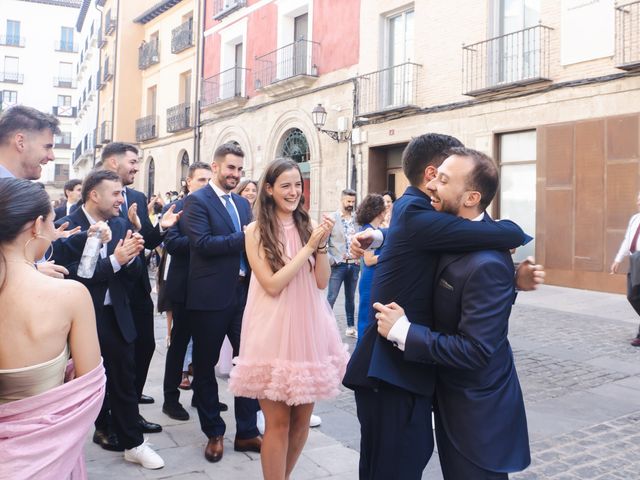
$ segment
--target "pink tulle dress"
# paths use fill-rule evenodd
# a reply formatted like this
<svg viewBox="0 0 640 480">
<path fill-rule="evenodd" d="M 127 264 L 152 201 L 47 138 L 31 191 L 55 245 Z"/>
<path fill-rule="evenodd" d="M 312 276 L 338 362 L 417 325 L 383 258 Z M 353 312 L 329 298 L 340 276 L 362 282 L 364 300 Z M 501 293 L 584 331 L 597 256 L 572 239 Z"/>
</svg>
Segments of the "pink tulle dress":
<svg viewBox="0 0 640 480">
<path fill-rule="evenodd" d="M 277 297 L 268 295 L 255 276 L 251 278 L 243 320 L 239 355 L 234 360 L 235 365 L 231 371 L 229 387 L 233 395 L 284 402 L 289 405 L 300 405 L 334 397 L 339 393 L 339 385 L 343 377 L 348 358 L 347 345 L 342 343 L 333 312 L 329 305 L 324 292 L 317 287 L 314 273 L 307 264 L 302 268 Z M 303 246 L 292 219 L 290 223 L 283 224 L 283 240 L 286 256 L 292 259 Z"/>
</svg>

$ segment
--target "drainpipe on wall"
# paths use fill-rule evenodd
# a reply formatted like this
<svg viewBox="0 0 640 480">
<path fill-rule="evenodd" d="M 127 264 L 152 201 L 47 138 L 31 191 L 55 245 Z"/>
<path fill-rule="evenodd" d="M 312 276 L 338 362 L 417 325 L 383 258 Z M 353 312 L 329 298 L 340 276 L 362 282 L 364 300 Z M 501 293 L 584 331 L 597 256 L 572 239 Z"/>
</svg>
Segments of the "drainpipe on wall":
<svg viewBox="0 0 640 480">
<path fill-rule="evenodd" d="M 116 29 L 114 43 L 114 49 L 113 72 L 113 93 L 111 121 L 112 123 L 111 141 L 114 141 L 115 125 L 116 84 L 117 80 L 117 69 L 118 47 L 118 36 L 119 38 L 118 29 L 120 28 L 121 20 L 119 13 L 120 0 L 116 0 Z"/>
<path fill-rule="evenodd" d="M 200 160 L 200 142 L 201 138 L 200 131 L 200 95 L 202 79 L 201 78 L 204 66 L 204 55 L 200 52 L 203 51 L 204 36 L 203 27 L 204 29 L 203 6 L 204 2 L 200 1 L 197 1 L 198 7 L 197 42 L 196 58 L 195 95 L 195 115 L 193 132 L 194 130 L 194 153 L 192 163 Z"/>
<path fill-rule="evenodd" d="M 355 162 L 355 157 L 353 151 L 353 131 L 355 127 L 355 120 L 357 109 L 357 93 L 358 87 L 357 78 L 353 78 L 353 91 L 352 114 L 351 136 L 350 137 L 348 147 L 348 159 L 347 163 L 348 167 L 351 166 L 351 179 L 350 186 L 348 183 L 347 187 L 357 192 L 357 166 Z M 349 170 L 347 174 L 347 180 L 349 177 Z"/>
<path fill-rule="evenodd" d="M 97 91 L 96 100 L 96 121 L 95 123 L 96 127 L 94 131 L 96 138 L 94 138 L 94 144 L 93 151 L 94 149 L 93 160 L 93 167 L 95 167 L 98 148 L 97 146 L 98 142 L 98 136 L 100 108 L 100 94 L 101 90 L 97 88 L 99 79 L 97 79 L 95 87 Z M 103 9 L 99 8 L 98 7 L 97 3 L 92 2 L 94 9 L 100 13 L 100 32 L 102 27 L 103 13 Z M 101 72 L 102 58 L 101 54 L 102 52 L 102 48 L 98 46 L 98 56 L 99 60 L 98 65 L 98 71 Z"/>
</svg>

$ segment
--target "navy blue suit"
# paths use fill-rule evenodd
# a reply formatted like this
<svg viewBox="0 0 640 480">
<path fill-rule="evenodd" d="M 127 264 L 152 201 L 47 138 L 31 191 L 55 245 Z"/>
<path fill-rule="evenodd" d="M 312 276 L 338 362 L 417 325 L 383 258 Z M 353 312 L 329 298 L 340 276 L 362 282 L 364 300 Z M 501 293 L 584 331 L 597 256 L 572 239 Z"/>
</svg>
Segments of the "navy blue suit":
<svg viewBox="0 0 640 480">
<path fill-rule="evenodd" d="M 148 373 L 150 363 L 155 349 L 154 326 L 154 305 L 150 294 L 151 288 L 148 272 L 145 268 L 143 273 L 135 283 L 130 291 L 131 307 L 134 320 L 138 334 L 135 344 L 135 357 L 136 389 L 138 396 L 142 395 L 143 389 Z M 137 214 L 140 219 L 141 225 L 140 233 L 145 241 L 145 249 L 153 250 L 161 243 L 163 238 L 158 225 L 153 226 L 149 218 L 147 197 L 142 193 L 127 186 L 122 192 L 125 199 L 125 206 L 129 207 L 135 203 L 137 207 Z M 146 264 L 143 250 L 140 254 L 141 261 Z M 125 217 L 124 212 L 121 211 L 121 217 Z"/>
<path fill-rule="evenodd" d="M 208 185 L 185 197 L 183 216 L 180 221 L 180 227 L 189 239 L 190 255 L 186 304 L 193 338 L 193 360 L 194 380 L 192 385 L 202 431 L 209 437 L 223 435 L 226 427 L 220 415 L 217 383 L 214 370 L 225 335 L 229 338 L 235 356 L 239 351 L 241 324 L 247 294 L 249 271 L 242 279 L 239 274 L 242 257 L 248 267 L 244 250 L 244 232 L 238 232 L 224 204 L 211 187 Z M 259 434 L 256 425 L 257 400 L 235 397 L 236 436 L 241 439 L 253 438 Z M 240 196 L 232 193 L 231 197 L 238 213 L 241 227 L 250 223 L 252 214 L 248 201 Z"/>
<path fill-rule="evenodd" d="M 513 261 L 507 251 L 488 250 L 474 253 L 442 255 L 439 263 L 433 299 L 434 331 L 427 326 L 414 324 L 410 327 L 405 346 L 405 359 L 431 365 L 436 363 L 436 435 L 441 464 L 445 480 L 462 480 L 487 477 L 488 472 L 508 473 L 522 470 L 531 463 L 524 403 L 511 349 L 507 338 L 509 317 L 515 297 Z"/>
<path fill-rule="evenodd" d="M 58 208 L 54 209 L 54 222 L 57 222 L 64 217 L 67 216 L 67 203 L 65 200 Z M 81 202 L 80 202 L 73 204 L 70 208 L 70 214 L 74 212 L 79 206 Z"/>
<path fill-rule="evenodd" d="M 108 412 L 110 408 L 114 430 L 121 444 L 128 449 L 140 445 L 143 441 L 142 432 L 138 424 L 139 412 L 135 384 L 134 342 L 137 336 L 127 292 L 143 273 L 144 265 L 138 256 L 131 264 L 123 266 L 116 274 L 109 258 L 114 251 L 119 240 L 125 238 L 127 230 L 132 228 L 128 221 L 118 217 L 112 218 L 108 222 L 112 232 L 112 240 L 107 246 L 107 257 L 98 259 L 93 277 L 89 279 L 78 277 L 77 270 L 87 237 L 85 232 L 91 226 L 82 208 L 78 208 L 68 216 L 60 219 L 59 224 L 69 221 L 69 228 L 81 227 L 81 232 L 67 239 L 54 242 L 54 258 L 58 264 L 64 265 L 70 272 L 70 277 L 83 283 L 91 294 L 96 316 L 98 337 L 106 371 L 108 397 L 96 422 L 96 427 L 107 430 L 110 422 Z M 105 297 L 108 289 L 112 305 L 105 305 Z"/>
<path fill-rule="evenodd" d="M 435 370 L 433 366 L 407 361 L 402 352 L 378 334 L 372 307 L 370 313 L 371 324 L 358 344 L 351 358 L 343 381 L 344 385 L 355 390 L 361 430 L 360 478 L 419 479 L 431 455 L 433 448 L 430 411 L 435 382 Z M 432 326 L 432 293 L 436 267 L 441 253 L 449 251 L 468 251 L 490 248 L 514 248 L 526 242 L 529 237 L 513 222 L 475 222 L 435 211 L 428 196 L 412 185 L 394 205 L 394 213 L 375 272 L 371 290 L 371 302 L 389 303 L 393 301 L 403 306 L 409 318 L 419 324 Z"/>
<path fill-rule="evenodd" d="M 179 403 L 180 393 L 178 389 L 182 376 L 182 370 L 184 358 L 191 335 L 191 331 L 185 306 L 187 293 L 187 285 L 190 254 L 188 238 L 181 228 L 181 219 L 177 224 L 170 228 L 165 235 L 164 243 L 167 251 L 171 256 L 164 286 L 165 297 L 170 303 L 173 314 L 173 321 L 170 334 L 171 342 L 167 350 L 163 385 L 165 405 L 174 406 Z M 181 199 L 174 201 L 176 214 L 183 210 L 184 201 Z"/>
</svg>

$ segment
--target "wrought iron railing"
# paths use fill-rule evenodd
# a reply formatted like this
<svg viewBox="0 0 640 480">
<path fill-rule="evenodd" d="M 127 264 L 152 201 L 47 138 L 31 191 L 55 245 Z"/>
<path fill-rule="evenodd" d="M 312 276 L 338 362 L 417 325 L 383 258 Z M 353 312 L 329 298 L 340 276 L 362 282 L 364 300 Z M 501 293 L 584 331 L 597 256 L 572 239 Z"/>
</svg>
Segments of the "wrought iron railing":
<svg viewBox="0 0 640 480">
<path fill-rule="evenodd" d="M 73 158 L 73 162 L 76 162 L 82 155 L 82 142 L 79 142 L 74 151 Z"/>
<path fill-rule="evenodd" d="M 0 45 L 7 46 L 25 47 L 25 38 L 15 35 L 0 35 Z"/>
<path fill-rule="evenodd" d="M 318 52 L 320 44 L 316 42 L 305 40 L 298 40 L 291 44 L 287 45 L 255 59 L 256 68 L 255 75 L 255 88 L 259 89 L 282 80 L 302 75 L 309 76 L 318 76 L 318 68 L 317 64 Z"/>
<path fill-rule="evenodd" d="M 176 132 L 191 128 L 192 124 L 191 119 L 192 105 L 188 103 L 183 103 L 174 106 L 167 109 L 166 113 L 167 119 L 167 132 Z"/>
<path fill-rule="evenodd" d="M 148 42 L 144 42 L 139 48 L 139 59 L 138 64 L 140 70 L 144 70 L 148 68 L 152 65 L 159 63 L 159 41 L 155 39 L 147 43 Z"/>
<path fill-rule="evenodd" d="M 53 106 L 53 116 L 74 118 L 77 117 L 78 108 L 74 106 Z"/>
<path fill-rule="evenodd" d="M 75 79 L 68 77 L 54 77 L 53 80 L 53 85 L 54 87 L 65 88 L 74 88 L 76 87 L 76 83 Z"/>
<path fill-rule="evenodd" d="M 24 75 L 17 72 L 0 72 L 0 81 L 8 83 L 13 83 L 22 84 L 24 81 Z"/>
<path fill-rule="evenodd" d="M 407 62 L 358 77 L 357 98 L 357 115 L 367 114 L 417 105 L 417 95 L 418 75 L 421 65 Z"/>
<path fill-rule="evenodd" d="M 106 38 L 104 38 L 103 33 L 102 27 L 99 27 L 97 33 L 97 44 L 98 48 L 102 48 L 106 43 Z"/>
<path fill-rule="evenodd" d="M 111 10 L 110 10 L 106 12 L 105 21 L 105 35 L 109 35 L 115 31 L 117 25 L 117 21 L 115 17 L 112 17 Z"/>
<path fill-rule="evenodd" d="M 193 20 L 191 19 L 179 26 L 172 30 L 172 36 L 171 49 L 172 53 L 178 53 L 183 51 L 192 46 L 193 46 Z"/>
<path fill-rule="evenodd" d="M 71 41 L 68 41 L 60 40 L 55 42 L 55 50 L 57 51 L 64 52 L 77 53 L 78 51 L 78 46 Z M 82 63 L 82 59 L 81 62 L 79 63 Z"/>
<path fill-rule="evenodd" d="M 540 81 L 549 80 L 550 40 L 552 28 L 542 25 L 538 25 L 518 31 L 496 37 L 470 45 L 463 45 L 463 94 L 472 95 Z"/>
<path fill-rule="evenodd" d="M 632 69 L 640 67 L 640 0 L 622 5 L 616 6 L 616 50 L 615 55 L 616 67 L 624 69 Z"/>
<path fill-rule="evenodd" d="M 202 106 L 212 105 L 221 101 L 236 97 L 245 97 L 246 80 L 249 69 L 234 67 L 204 80 L 202 86 Z"/>
<path fill-rule="evenodd" d="M 104 63 L 104 67 L 102 72 L 103 74 L 103 83 L 105 83 L 113 77 L 113 73 L 111 70 L 110 61 L 109 63 L 109 58 L 106 58 Z"/>
<path fill-rule="evenodd" d="M 246 0 L 214 0 L 213 17 L 214 19 L 218 20 L 242 7 L 246 6 Z"/>
<path fill-rule="evenodd" d="M 112 141 L 112 121 L 103 121 L 100 126 L 99 142 L 102 144 L 108 143 Z"/>
<path fill-rule="evenodd" d="M 87 155 L 93 152 L 95 145 L 95 138 L 94 133 L 93 131 L 85 135 L 82 144 L 82 155 Z"/>
<path fill-rule="evenodd" d="M 103 80 L 102 70 L 100 69 L 99 69 L 96 76 L 96 87 L 99 91 L 100 90 L 104 87 L 105 84 Z"/>
<path fill-rule="evenodd" d="M 139 142 L 145 141 L 151 139 L 156 138 L 158 133 L 157 130 L 158 120 L 156 115 L 148 115 L 150 116 L 143 117 L 136 120 L 136 140 Z"/>
</svg>

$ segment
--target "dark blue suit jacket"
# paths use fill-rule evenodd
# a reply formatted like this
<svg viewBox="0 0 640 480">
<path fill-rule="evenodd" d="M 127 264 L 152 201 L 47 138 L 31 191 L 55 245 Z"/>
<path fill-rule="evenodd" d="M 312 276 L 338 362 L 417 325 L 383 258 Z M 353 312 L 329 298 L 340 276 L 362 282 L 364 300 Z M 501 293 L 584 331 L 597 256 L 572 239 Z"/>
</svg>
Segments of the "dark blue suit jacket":
<svg viewBox="0 0 640 480">
<path fill-rule="evenodd" d="M 433 326 L 431 314 L 433 283 L 439 255 L 444 252 L 463 252 L 491 248 L 507 249 L 518 247 L 530 239 L 517 225 L 510 221 L 492 222 L 474 222 L 448 214 L 436 212 L 431 205 L 429 197 L 416 187 L 411 186 L 394 204 L 394 211 L 381 254 L 378 260 L 371 289 L 371 302 L 391 303 L 396 302 L 404 308 L 409 318 L 422 325 Z M 369 313 L 371 322 L 351 357 L 343 383 L 350 388 L 376 388 L 381 381 L 421 395 L 433 395 L 435 373 L 432 367 L 404 360 L 403 353 L 378 334 L 373 307 Z"/>
<path fill-rule="evenodd" d="M 91 279 L 82 278 L 77 276 L 77 271 L 87 237 L 85 233 L 79 233 L 67 239 L 62 239 L 54 242 L 54 250 L 53 257 L 57 263 L 65 266 L 69 271 L 69 277 L 79 281 L 87 287 L 92 297 L 97 321 L 97 328 L 99 334 L 105 326 L 102 320 L 105 296 L 108 288 L 119 329 L 126 342 L 133 342 L 137 335 L 130 308 L 128 292 L 134 282 L 138 281 L 143 272 L 143 264 L 138 256 L 129 266 L 123 266 L 116 274 L 108 257 L 113 253 L 119 240 L 124 238 L 128 229 L 132 229 L 129 222 L 119 217 L 114 217 L 107 222 L 112 231 L 112 239 L 107 248 L 107 257 L 98 259 L 95 272 Z M 90 224 L 83 210 L 79 208 L 68 216 L 61 219 L 59 223 L 69 222 L 69 229 L 81 226 L 81 232 L 85 232 L 89 229 Z"/>
<path fill-rule="evenodd" d="M 443 255 L 439 263 L 433 300 L 435 332 L 426 326 L 414 324 L 410 328 L 405 347 L 405 359 L 430 364 L 436 363 L 437 380 L 436 387 L 437 411 L 444 430 L 454 447 L 466 458 L 481 468 L 496 472 L 511 472 L 523 470 L 530 462 L 529 442 L 524 402 L 509 342 L 507 338 L 509 317 L 515 297 L 513 262 L 508 252 L 490 250 L 466 254 Z"/>
<path fill-rule="evenodd" d="M 188 237 L 183 231 L 181 224 L 182 220 L 179 220 L 177 224 L 170 228 L 165 235 L 164 243 L 167 251 L 171 256 L 166 280 L 164 286 L 166 296 L 169 301 L 184 304 L 186 300 L 188 276 L 190 256 L 189 241 Z M 175 212 L 177 213 L 183 210 L 184 200 L 179 199 L 165 207 L 165 212 L 171 204 L 175 204 Z"/>
<path fill-rule="evenodd" d="M 67 203 L 65 200 L 58 208 L 54 209 L 54 222 L 56 222 L 66 216 L 67 216 Z M 70 208 L 70 214 L 74 212 L 79 206 L 82 202 L 80 202 L 73 204 Z"/>
<path fill-rule="evenodd" d="M 241 257 L 245 255 L 244 232 L 236 232 L 232 220 L 223 203 L 211 187 L 208 185 L 184 198 L 184 212 L 179 224 L 189 239 L 190 251 L 190 259 L 188 279 L 187 308 L 193 310 L 217 311 L 225 309 L 232 305 L 236 297 L 236 289 Z M 251 220 L 251 210 L 248 200 L 232 192 L 232 199 L 238 211 L 241 226 L 247 225 Z M 248 269 L 248 262 L 245 257 L 245 262 Z"/>
</svg>

